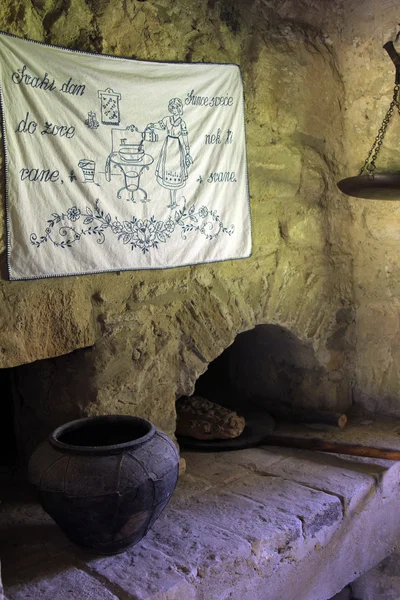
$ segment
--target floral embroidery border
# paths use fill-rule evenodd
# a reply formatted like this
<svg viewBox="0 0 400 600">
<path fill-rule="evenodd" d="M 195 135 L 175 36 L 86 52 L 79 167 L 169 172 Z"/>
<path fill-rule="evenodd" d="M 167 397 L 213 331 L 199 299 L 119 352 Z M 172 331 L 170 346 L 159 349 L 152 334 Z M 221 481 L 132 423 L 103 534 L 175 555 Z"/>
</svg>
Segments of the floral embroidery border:
<svg viewBox="0 0 400 600">
<path fill-rule="evenodd" d="M 30 235 L 31 244 L 39 248 L 49 240 L 56 248 L 71 248 L 73 244 L 87 236 L 96 236 L 98 244 L 103 244 L 105 240 L 105 232 L 110 231 L 125 245 L 130 244 L 131 250 L 138 249 L 145 254 L 154 249 L 158 249 L 160 243 L 166 243 L 176 229 L 180 227 L 181 239 L 186 240 L 189 234 L 195 232 L 202 234 L 207 240 L 211 241 L 223 233 L 231 236 L 235 230 L 234 224 L 227 228 L 222 222 L 216 211 L 209 210 L 206 206 L 201 206 L 198 211 L 193 204 L 188 210 L 185 198 L 183 208 L 175 211 L 174 215 L 170 215 L 166 221 L 158 220 L 153 215 L 148 219 L 139 219 L 133 215 L 132 220 L 121 222 L 116 216 L 113 222 L 110 213 L 105 214 L 101 208 L 99 199 L 96 200 L 94 211 L 87 205 L 85 214 L 75 206 L 68 208 L 65 214 L 52 213 L 43 235 L 39 237 L 35 232 Z M 60 241 L 55 240 L 55 233 L 60 236 Z M 79 227 L 79 220 L 87 228 Z"/>
</svg>

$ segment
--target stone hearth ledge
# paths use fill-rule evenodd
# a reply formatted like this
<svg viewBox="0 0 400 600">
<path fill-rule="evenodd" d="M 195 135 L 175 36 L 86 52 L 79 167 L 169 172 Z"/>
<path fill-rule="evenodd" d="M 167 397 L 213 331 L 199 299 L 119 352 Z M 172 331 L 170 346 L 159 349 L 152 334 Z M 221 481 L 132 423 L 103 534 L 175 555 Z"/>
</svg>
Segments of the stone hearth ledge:
<svg viewBox="0 0 400 600">
<path fill-rule="evenodd" d="M 400 510 L 399 463 L 372 459 L 361 459 L 296 450 L 261 447 L 254 449 L 224 453 L 184 453 L 188 468 L 167 508 L 142 542 L 122 554 L 110 557 L 99 557 L 84 553 L 72 545 L 37 504 L 31 491 L 22 483 L 5 495 L 0 516 L 0 527 L 4 591 L 8 600 L 118 600 L 328 600 L 347 584 L 383 560 L 395 547 L 400 538 Z M 391 436 L 397 436 L 397 430 L 392 425 Z"/>
</svg>

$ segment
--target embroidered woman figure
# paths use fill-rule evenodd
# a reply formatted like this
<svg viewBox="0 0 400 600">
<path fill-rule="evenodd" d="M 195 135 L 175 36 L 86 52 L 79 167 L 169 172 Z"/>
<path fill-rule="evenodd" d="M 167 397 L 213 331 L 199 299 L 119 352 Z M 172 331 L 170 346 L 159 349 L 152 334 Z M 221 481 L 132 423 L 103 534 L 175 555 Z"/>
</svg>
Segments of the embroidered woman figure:
<svg viewBox="0 0 400 600">
<path fill-rule="evenodd" d="M 176 197 L 176 191 L 184 187 L 188 177 L 188 166 L 194 162 L 191 157 L 186 124 L 182 118 L 183 110 L 183 106 L 182 101 L 178 98 L 174 98 L 169 101 L 168 110 L 172 115 L 165 117 L 158 122 L 149 124 L 148 128 L 153 129 L 157 129 L 165 131 L 167 135 L 162 147 L 156 168 L 156 178 L 158 183 L 163 187 L 170 190 L 170 204 L 167 206 L 172 209 L 177 206 Z"/>
</svg>

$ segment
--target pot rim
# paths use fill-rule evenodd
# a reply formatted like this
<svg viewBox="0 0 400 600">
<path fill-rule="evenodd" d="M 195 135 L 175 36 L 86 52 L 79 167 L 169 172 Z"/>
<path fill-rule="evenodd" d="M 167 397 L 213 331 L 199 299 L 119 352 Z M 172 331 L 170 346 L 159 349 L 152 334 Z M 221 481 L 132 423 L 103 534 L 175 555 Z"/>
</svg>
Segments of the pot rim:
<svg viewBox="0 0 400 600">
<path fill-rule="evenodd" d="M 128 450 L 134 449 L 151 439 L 154 435 L 156 430 L 155 426 L 149 421 L 143 418 L 126 415 L 103 415 L 101 416 L 87 417 L 68 422 L 55 429 L 49 436 L 49 442 L 55 448 L 69 454 L 92 455 L 118 454 Z M 128 423 L 144 425 L 149 430 L 144 435 L 133 439 L 129 441 L 111 445 L 93 446 L 83 446 L 70 444 L 60 441 L 59 438 L 64 433 L 76 430 L 86 425 L 94 422 L 101 423 Z"/>
</svg>

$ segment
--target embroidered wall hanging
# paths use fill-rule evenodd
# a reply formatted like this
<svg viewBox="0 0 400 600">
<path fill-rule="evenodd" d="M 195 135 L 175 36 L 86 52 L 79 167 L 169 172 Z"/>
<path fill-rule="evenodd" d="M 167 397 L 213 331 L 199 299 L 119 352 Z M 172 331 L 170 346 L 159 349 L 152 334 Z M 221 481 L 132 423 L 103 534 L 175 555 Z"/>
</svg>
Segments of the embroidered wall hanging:
<svg viewBox="0 0 400 600">
<path fill-rule="evenodd" d="M 0 32 L 0 78 L 6 161 L 6 203 L 8 246 L 8 266 L 10 279 L 25 279 L 124 270 L 164 268 L 249 257 L 251 251 L 251 230 L 247 178 L 242 80 L 238 66 L 226 64 L 146 62 L 74 51 L 30 41 Z"/>
</svg>

